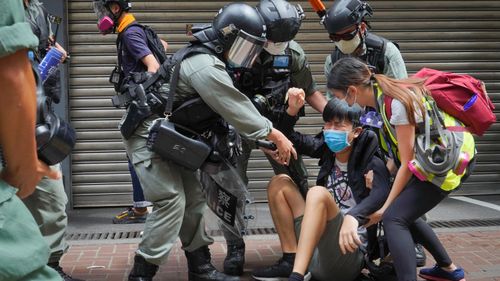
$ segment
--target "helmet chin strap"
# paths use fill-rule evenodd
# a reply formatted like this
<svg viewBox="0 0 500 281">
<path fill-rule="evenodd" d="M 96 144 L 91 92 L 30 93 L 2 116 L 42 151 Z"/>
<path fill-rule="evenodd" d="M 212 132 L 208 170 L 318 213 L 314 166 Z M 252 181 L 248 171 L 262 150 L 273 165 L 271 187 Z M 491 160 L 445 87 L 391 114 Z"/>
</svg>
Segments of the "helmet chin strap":
<svg viewBox="0 0 500 281">
<path fill-rule="evenodd" d="M 120 11 L 118 15 L 116 15 L 112 12 L 110 7 L 108 6 L 110 5 L 107 5 L 105 6 L 108 11 L 112 17 L 113 23 L 114 21 L 113 30 L 113 34 L 117 33 L 116 32 L 117 26 L 118 28 L 119 23 L 118 21 L 122 14 L 123 14 L 123 10 L 120 6 Z"/>
</svg>

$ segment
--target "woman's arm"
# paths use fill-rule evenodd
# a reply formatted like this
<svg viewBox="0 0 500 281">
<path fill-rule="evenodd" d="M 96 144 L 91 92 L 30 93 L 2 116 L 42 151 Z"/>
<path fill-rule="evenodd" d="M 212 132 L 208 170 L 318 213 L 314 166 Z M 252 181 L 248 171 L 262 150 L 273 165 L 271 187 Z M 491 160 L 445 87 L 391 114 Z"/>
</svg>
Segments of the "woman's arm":
<svg viewBox="0 0 500 281">
<path fill-rule="evenodd" d="M 390 193 L 383 206 L 371 216 L 370 221 L 367 225 L 367 227 L 378 222 L 385 211 L 406 186 L 412 175 L 411 171 L 408 168 L 408 162 L 414 158 L 415 132 L 415 126 L 410 124 L 405 125 L 395 125 L 396 137 L 398 144 L 398 149 L 401 161 L 401 165 L 398 170 Z"/>
</svg>

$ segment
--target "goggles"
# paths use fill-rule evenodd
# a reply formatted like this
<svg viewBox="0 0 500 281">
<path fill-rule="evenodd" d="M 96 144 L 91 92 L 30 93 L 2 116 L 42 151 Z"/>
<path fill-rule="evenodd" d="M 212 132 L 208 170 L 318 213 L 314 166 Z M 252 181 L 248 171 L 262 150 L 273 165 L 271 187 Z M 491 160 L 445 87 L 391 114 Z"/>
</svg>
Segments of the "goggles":
<svg viewBox="0 0 500 281">
<path fill-rule="evenodd" d="M 229 64 L 233 67 L 238 68 L 251 68 L 257 57 L 258 57 L 262 50 L 267 39 L 251 35 L 240 29 L 228 53 L 227 59 Z"/>
<path fill-rule="evenodd" d="M 353 39 L 357 34 L 359 30 L 359 25 L 357 25 L 355 30 L 351 32 L 340 34 L 329 34 L 329 37 L 332 41 L 337 42 L 343 40 L 348 41 Z"/>
</svg>

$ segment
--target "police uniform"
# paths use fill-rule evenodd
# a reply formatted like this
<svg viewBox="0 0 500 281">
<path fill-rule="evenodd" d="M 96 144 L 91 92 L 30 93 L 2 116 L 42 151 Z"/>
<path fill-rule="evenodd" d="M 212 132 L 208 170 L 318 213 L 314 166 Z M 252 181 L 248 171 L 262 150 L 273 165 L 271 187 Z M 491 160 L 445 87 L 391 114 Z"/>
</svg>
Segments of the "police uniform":
<svg viewBox="0 0 500 281">
<path fill-rule="evenodd" d="M 47 244 L 42 237 L 35 221 L 20 199 L 15 194 L 17 190 L 0 179 L 0 280 L 4 281 L 23 280 L 62 280 L 57 272 L 46 265 L 49 255 L 49 250 Z M 0 2 L 0 56 L 5 56 L 13 53 L 18 50 L 37 46 L 38 41 L 32 33 L 29 25 L 25 21 L 24 12 L 21 2 L 16 0 L 7 0 Z"/>
<path fill-rule="evenodd" d="M 66 206 L 68 199 L 65 192 L 62 178 L 57 180 L 47 178 L 43 178 L 37 186 L 33 194 L 23 200 L 35 219 L 44 238 L 49 245 L 50 253 L 49 263 L 58 263 L 64 253 L 69 247 L 64 238 L 68 222 L 66 211 Z M 51 25 L 46 11 L 38 0 L 31 0 L 25 10 L 26 17 L 34 34 L 38 37 L 38 45 L 35 52 L 39 61 L 45 56 L 50 36 L 52 36 Z M 49 96 L 53 94 L 59 97 L 59 70 L 48 81 L 50 85 L 44 84 L 44 90 Z M 52 169 L 62 170 L 59 164 L 51 167 Z"/>
<path fill-rule="evenodd" d="M 407 72 L 405 64 L 401 54 L 398 48 L 394 43 L 387 40 L 368 31 L 365 40 L 365 50 L 364 54 L 360 56 L 362 60 L 376 68 L 375 72 L 386 75 L 386 76 L 397 79 L 403 79 L 407 78 Z M 336 47 L 332 54 L 328 55 L 325 60 L 324 69 L 325 77 L 328 77 L 332 69 L 335 62 L 342 57 L 346 57 L 347 55 L 342 54 Z M 327 90 L 327 98 L 331 100 L 332 94 Z M 384 53 L 379 55 L 379 52 Z"/>
<path fill-rule="evenodd" d="M 166 259 L 169 252 L 179 236 L 184 250 L 189 252 L 210 244 L 214 241 L 206 234 L 203 216 L 207 206 L 205 198 L 195 172 L 186 169 L 168 160 L 163 160 L 155 153 L 149 150 L 146 146 L 149 128 L 156 117 L 151 116 L 142 123 L 130 138 L 124 140 L 125 147 L 139 177 L 147 201 L 153 202 L 153 210 L 146 220 L 144 235 L 138 247 L 137 254 L 145 258 L 148 262 L 159 265 Z M 177 104 L 200 96 L 206 104 L 245 137 L 253 139 L 265 138 L 271 131 L 272 123 L 260 115 L 247 97 L 234 87 L 231 78 L 226 71 L 224 63 L 214 55 L 206 54 L 197 54 L 183 60 L 181 64 L 179 79 L 174 100 Z"/>
<path fill-rule="evenodd" d="M 292 40 L 289 45 L 285 54 L 291 55 L 290 65 L 286 69 L 284 74 L 277 74 L 278 77 L 272 77 L 271 71 L 273 67 L 273 56 L 266 52 L 263 52 L 250 71 L 252 77 L 246 78 L 252 80 L 253 84 L 247 87 L 236 84 L 238 88 L 248 96 L 251 97 L 256 94 L 260 94 L 266 80 L 278 80 L 283 79 L 283 83 L 287 83 L 287 87 L 284 87 L 283 100 L 287 90 L 291 87 L 302 88 L 308 97 L 316 91 L 316 86 L 310 70 L 305 52 L 297 42 Z M 256 146 L 250 141 L 243 139 L 242 144 L 242 154 L 238 157 L 237 166 L 238 171 L 245 184 L 248 184 L 247 171 L 248 163 L 252 150 Z M 296 160 L 291 158 L 289 167 L 295 171 L 298 177 L 307 181 L 307 170 L 300 154 Z M 290 174 L 288 168 L 276 162 L 273 158 L 266 154 L 275 174 Z M 231 244 L 241 239 L 241 235 L 237 236 L 225 224 L 221 224 L 226 241 Z M 277 117 L 271 116 L 265 116 L 275 123 L 280 120 L 273 120 Z M 283 114 L 287 114 L 286 113 L 283 106 Z M 246 84 L 250 82 L 242 82 Z"/>
</svg>

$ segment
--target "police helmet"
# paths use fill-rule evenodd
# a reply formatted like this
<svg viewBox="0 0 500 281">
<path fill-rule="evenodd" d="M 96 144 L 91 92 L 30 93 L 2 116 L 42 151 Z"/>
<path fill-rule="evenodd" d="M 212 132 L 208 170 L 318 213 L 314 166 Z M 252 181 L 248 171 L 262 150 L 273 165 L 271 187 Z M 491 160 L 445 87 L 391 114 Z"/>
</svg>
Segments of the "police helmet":
<svg viewBox="0 0 500 281">
<path fill-rule="evenodd" d="M 261 0 L 257 7 L 258 10 L 263 18 L 267 28 L 266 32 L 267 34 L 267 39 L 274 42 L 284 42 L 292 40 L 298 32 L 304 15 L 302 8 L 298 4 L 296 7 L 284 0 Z"/>
<path fill-rule="evenodd" d="M 266 27 L 263 19 L 256 9 L 244 3 L 231 3 L 222 8 L 215 17 L 212 23 L 212 27 L 215 31 L 219 43 L 223 50 L 228 52 L 227 61 L 237 67 L 251 67 L 256 58 L 260 53 L 266 41 Z"/>
<path fill-rule="evenodd" d="M 337 34 L 341 31 L 346 29 L 351 26 L 358 24 L 364 21 L 365 17 L 373 15 L 373 11 L 369 4 L 363 1 L 359 0 L 336 0 L 333 5 L 327 12 L 325 17 L 324 24 L 329 34 Z"/>
</svg>

